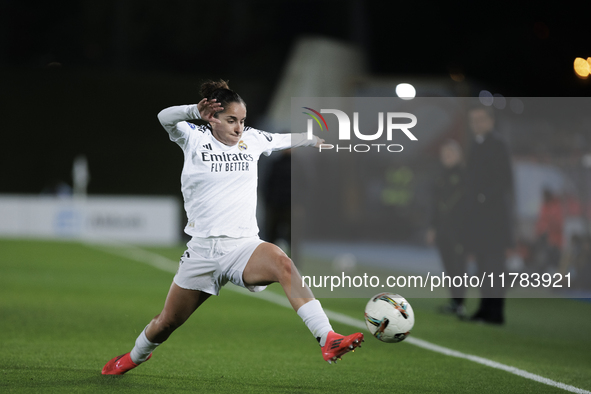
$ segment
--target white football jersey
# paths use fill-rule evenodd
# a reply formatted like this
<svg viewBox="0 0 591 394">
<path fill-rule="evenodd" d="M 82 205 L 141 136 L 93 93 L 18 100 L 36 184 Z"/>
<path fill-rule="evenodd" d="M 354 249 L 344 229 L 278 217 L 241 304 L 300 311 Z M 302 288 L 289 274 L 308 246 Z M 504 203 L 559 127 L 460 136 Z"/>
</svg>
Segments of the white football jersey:
<svg viewBox="0 0 591 394">
<path fill-rule="evenodd" d="M 269 133 L 245 126 L 241 141 L 236 146 L 227 146 L 215 139 L 208 127 L 195 125 L 185 121 L 200 118 L 197 105 L 186 105 L 166 108 L 158 114 L 159 121 L 169 134 L 171 140 L 177 143 L 184 151 L 184 164 L 181 176 L 182 192 L 188 221 L 184 231 L 189 235 L 202 238 L 223 236 L 235 238 L 255 236 L 259 231 L 256 219 L 258 160 L 261 154 L 269 155 L 274 151 L 300 146 L 314 146 L 317 139 L 307 140 L 306 133 L 296 134 L 283 134 Z"/>
</svg>

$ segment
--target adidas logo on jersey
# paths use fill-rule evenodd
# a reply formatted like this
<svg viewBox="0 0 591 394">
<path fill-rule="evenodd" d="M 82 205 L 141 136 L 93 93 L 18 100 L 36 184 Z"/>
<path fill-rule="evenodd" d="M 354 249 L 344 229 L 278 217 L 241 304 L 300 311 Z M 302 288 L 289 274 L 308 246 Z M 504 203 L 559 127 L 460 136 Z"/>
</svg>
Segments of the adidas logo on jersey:
<svg viewBox="0 0 591 394">
<path fill-rule="evenodd" d="M 207 143 L 209 144 L 205 144 L 201 146 L 204 148 L 210 150 L 212 150 L 212 148 L 211 144 Z"/>
</svg>

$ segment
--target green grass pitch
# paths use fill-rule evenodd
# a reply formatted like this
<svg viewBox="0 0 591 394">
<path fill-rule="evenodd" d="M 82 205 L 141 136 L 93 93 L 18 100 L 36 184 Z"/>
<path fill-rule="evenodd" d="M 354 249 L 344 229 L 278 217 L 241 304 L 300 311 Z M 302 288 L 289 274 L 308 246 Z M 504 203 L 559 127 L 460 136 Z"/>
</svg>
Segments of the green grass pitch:
<svg viewBox="0 0 591 394">
<path fill-rule="evenodd" d="M 156 350 L 151 360 L 124 376 L 101 376 L 100 371 L 109 359 L 130 350 L 138 334 L 154 315 L 160 311 L 172 279 L 171 273 L 81 243 L 22 240 L 0 240 L 0 393 L 25 392 L 115 392 L 160 393 L 164 392 L 327 393 L 468 393 L 483 392 L 506 393 L 538 393 L 566 391 L 476 363 L 426 350 L 405 342 L 394 344 L 381 343 L 367 334 L 364 346 L 335 365 L 329 365 L 322 359 L 318 345 L 300 319 L 292 310 L 266 301 L 224 289 L 219 297 L 211 297 L 166 343 Z M 519 368 L 538 375 L 585 390 L 591 390 L 591 303 L 572 300 L 548 299 L 507 299 L 507 325 L 499 327 L 465 323 L 434 312 L 443 299 L 410 299 L 416 315 L 416 323 L 411 335 L 438 345 Z M 323 299 L 323 307 L 361 320 L 366 299 Z M 177 262 L 184 248 L 148 248 L 152 251 Z M 355 332 L 354 328 L 333 321 L 333 328 L 344 334 Z M 267 291 L 282 293 L 281 288 L 274 284 Z M 469 300 L 470 310 L 475 308 L 477 300 Z"/>
</svg>

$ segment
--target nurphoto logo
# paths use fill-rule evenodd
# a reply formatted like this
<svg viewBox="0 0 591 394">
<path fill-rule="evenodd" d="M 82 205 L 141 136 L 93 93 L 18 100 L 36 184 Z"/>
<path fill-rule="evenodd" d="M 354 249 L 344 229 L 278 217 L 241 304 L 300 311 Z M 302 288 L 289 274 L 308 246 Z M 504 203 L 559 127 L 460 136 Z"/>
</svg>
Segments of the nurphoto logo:
<svg viewBox="0 0 591 394">
<path fill-rule="evenodd" d="M 365 141 L 375 141 L 381 138 L 384 132 L 384 123 L 386 123 L 386 140 L 391 142 L 395 132 L 401 131 L 407 137 L 412 141 L 417 141 L 416 137 L 409 129 L 413 127 L 417 124 L 417 120 L 416 116 L 410 113 L 402 112 L 378 112 L 378 130 L 372 134 L 368 134 L 362 133 L 359 129 L 359 112 L 353 112 L 353 127 L 351 127 L 351 121 L 349 116 L 343 111 L 336 109 L 321 109 L 318 111 L 308 107 L 301 107 L 311 112 L 302 112 L 312 118 L 307 120 L 307 139 L 313 139 L 314 129 L 314 120 L 318 125 L 321 131 L 328 130 L 328 125 L 325 118 L 322 114 L 332 114 L 336 116 L 338 124 L 338 137 L 339 141 L 351 141 L 351 128 L 354 135 L 358 140 Z M 344 145 L 322 144 L 319 149 L 322 153 L 323 150 L 334 150 L 338 152 L 342 150 L 350 152 L 367 152 L 371 150 L 375 150 L 379 152 L 381 148 L 389 152 L 402 152 L 403 146 L 399 144 L 371 143 L 373 144 L 354 144 Z M 401 119 L 406 119 L 411 121 L 408 123 L 399 123 Z"/>
</svg>

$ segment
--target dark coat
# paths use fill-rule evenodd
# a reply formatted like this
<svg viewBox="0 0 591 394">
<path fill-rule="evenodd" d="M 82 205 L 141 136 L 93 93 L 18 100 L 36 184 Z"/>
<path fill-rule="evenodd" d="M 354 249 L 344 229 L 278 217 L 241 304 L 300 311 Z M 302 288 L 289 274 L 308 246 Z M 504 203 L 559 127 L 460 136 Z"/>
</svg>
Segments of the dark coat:
<svg viewBox="0 0 591 394">
<path fill-rule="evenodd" d="M 465 208 L 465 194 L 466 174 L 464 165 L 457 165 L 450 168 L 442 168 L 434 182 L 432 193 L 431 225 L 436 231 L 438 241 L 439 239 L 444 238 L 455 243 L 461 243 L 464 236 Z"/>
<path fill-rule="evenodd" d="M 467 163 L 466 205 L 466 249 L 470 252 L 485 252 L 491 250 L 505 249 L 514 246 L 514 230 L 513 221 L 514 199 L 513 174 L 511 160 L 507 145 L 501 135 L 494 131 L 486 134 L 482 142 L 473 139 Z"/>
</svg>

